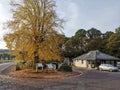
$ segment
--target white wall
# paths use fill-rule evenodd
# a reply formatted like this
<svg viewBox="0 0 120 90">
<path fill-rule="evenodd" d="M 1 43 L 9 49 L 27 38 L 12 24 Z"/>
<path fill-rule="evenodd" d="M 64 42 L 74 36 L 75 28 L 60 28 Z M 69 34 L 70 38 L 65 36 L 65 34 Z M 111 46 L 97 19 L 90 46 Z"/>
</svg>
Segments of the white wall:
<svg viewBox="0 0 120 90">
<path fill-rule="evenodd" d="M 85 67 L 86 69 L 87 65 L 87 60 L 73 60 L 73 64 L 77 67 Z"/>
</svg>

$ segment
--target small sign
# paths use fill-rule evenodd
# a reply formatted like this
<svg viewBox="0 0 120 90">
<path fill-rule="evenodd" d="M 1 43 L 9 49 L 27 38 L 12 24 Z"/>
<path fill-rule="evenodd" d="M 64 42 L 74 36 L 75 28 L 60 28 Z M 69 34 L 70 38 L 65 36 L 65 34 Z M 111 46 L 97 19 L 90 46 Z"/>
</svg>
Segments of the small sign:
<svg viewBox="0 0 120 90">
<path fill-rule="evenodd" d="M 23 55 L 27 53 L 28 52 L 23 52 L 21 51 L 18 53 Z"/>
</svg>

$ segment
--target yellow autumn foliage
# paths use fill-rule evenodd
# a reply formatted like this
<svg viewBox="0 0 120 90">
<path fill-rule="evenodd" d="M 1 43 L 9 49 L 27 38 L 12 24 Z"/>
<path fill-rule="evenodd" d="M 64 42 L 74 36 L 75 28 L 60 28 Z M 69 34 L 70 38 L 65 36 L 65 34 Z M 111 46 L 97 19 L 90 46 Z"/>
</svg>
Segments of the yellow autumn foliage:
<svg viewBox="0 0 120 90">
<path fill-rule="evenodd" d="M 40 60 L 58 60 L 60 61 L 62 57 L 61 58 L 60 52 L 60 48 L 59 46 L 62 42 L 63 41 L 62 34 L 60 34 L 61 28 L 63 28 L 62 26 L 63 20 L 58 17 L 55 10 L 55 1 L 51 0 L 21 0 L 20 2 L 16 3 L 14 1 L 10 4 L 14 7 L 13 14 L 13 19 L 7 22 L 7 28 L 11 29 L 10 30 L 10 33 L 7 33 L 4 37 L 4 39 L 9 49 L 13 50 L 14 54 L 16 57 L 16 59 L 23 60 L 21 59 L 29 60 L 33 60 L 34 56 L 34 52 L 38 52 L 37 53 L 39 56 Z M 25 54 L 23 55 L 19 53 L 24 52 Z"/>
</svg>

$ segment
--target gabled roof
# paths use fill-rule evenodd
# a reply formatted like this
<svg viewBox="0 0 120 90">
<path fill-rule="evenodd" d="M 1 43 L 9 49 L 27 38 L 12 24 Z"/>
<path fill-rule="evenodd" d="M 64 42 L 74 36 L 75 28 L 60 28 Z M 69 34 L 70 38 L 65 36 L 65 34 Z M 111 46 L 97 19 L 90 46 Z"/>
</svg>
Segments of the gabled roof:
<svg viewBox="0 0 120 90">
<path fill-rule="evenodd" d="M 117 58 L 113 56 L 103 53 L 98 50 L 94 50 L 96 51 L 91 51 L 87 53 L 77 57 L 72 60 L 120 60 L 120 58 Z"/>
</svg>

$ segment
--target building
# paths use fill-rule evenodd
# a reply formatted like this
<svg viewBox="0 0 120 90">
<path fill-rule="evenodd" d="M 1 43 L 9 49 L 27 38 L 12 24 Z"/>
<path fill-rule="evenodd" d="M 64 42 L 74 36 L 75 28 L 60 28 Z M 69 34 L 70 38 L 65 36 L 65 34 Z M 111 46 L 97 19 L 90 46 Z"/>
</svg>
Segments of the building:
<svg viewBox="0 0 120 90">
<path fill-rule="evenodd" d="M 117 63 L 117 61 L 120 61 L 120 59 L 110 55 L 103 53 L 98 50 L 94 50 L 96 51 L 91 51 L 87 53 L 77 57 L 73 59 L 73 64 L 77 67 L 93 68 L 97 68 L 100 64 L 105 64 L 105 63 L 109 64 L 113 64 L 115 67 Z"/>
<path fill-rule="evenodd" d="M 0 49 L 0 60 L 12 60 L 13 59 L 12 54 L 12 52 L 10 50 L 6 49 Z"/>
</svg>

